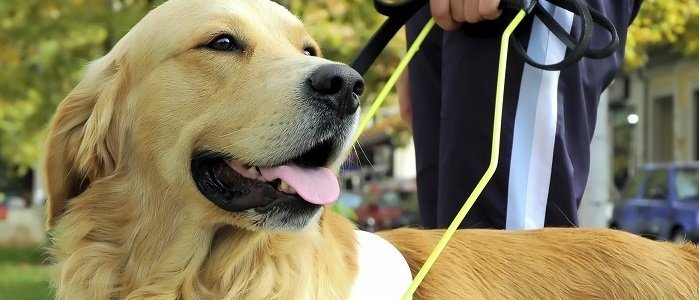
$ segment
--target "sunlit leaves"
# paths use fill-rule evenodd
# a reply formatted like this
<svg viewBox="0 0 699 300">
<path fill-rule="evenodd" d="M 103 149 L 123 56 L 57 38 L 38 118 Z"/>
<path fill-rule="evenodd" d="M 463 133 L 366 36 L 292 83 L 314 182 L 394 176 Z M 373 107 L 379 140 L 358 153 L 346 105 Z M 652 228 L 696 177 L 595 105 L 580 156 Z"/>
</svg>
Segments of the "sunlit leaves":
<svg viewBox="0 0 699 300">
<path fill-rule="evenodd" d="M 37 164 L 43 133 L 48 119 L 61 99 L 75 86 L 81 75 L 82 69 L 87 62 L 100 56 L 141 17 L 145 14 L 152 3 L 145 0 L 103 0 L 99 1 L 81 0 L 1 0 L 0 5 L 0 159 L 9 165 L 19 167 L 20 172 Z"/>
<path fill-rule="evenodd" d="M 695 0 L 674 1 L 660 0 L 645 0 L 642 6 L 638 16 L 629 30 L 628 38 L 626 46 L 626 69 L 631 70 L 642 67 L 648 62 L 650 53 L 661 51 L 684 55 L 696 55 L 699 51 L 699 1 Z"/>
</svg>

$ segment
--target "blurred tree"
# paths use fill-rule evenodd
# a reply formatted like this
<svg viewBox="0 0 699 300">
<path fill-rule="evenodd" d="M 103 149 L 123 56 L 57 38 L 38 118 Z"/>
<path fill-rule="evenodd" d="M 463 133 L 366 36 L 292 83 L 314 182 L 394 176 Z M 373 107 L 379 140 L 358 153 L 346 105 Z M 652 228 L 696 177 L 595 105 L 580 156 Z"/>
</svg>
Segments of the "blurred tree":
<svg viewBox="0 0 699 300">
<path fill-rule="evenodd" d="M 1 0 L 0 5 L 0 91 L 0 159 L 20 175 L 36 164 L 39 157 L 45 126 L 56 106 L 77 83 L 81 76 L 83 67 L 86 63 L 104 54 L 150 9 L 163 0 Z M 375 12 L 371 0 L 320 1 L 278 0 L 288 7 L 304 21 L 312 34 L 322 46 L 326 58 L 348 63 L 384 19 Z M 391 44 L 367 77 L 367 91 L 362 99 L 373 99 L 404 51 L 403 41 L 398 41 Z"/>
<path fill-rule="evenodd" d="M 633 70 L 643 67 L 648 62 L 649 54 L 658 51 L 666 51 L 670 50 L 676 54 L 688 56 L 699 54 L 699 0 L 672 1 L 662 0 L 645 0 L 635 21 L 629 29 L 626 47 L 625 65 L 627 70 Z"/>
<path fill-rule="evenodd" d="M 148 11 L 152 1 L 140 0 L 113 0 L 101 1 L 79 0 L 3 0 L 0 4 L 0 79 L 0 158 L 20 173 L 24 173 L 37 162 L 44 129 L 49 118 L 57 105 L 79 80 L 83 66 L 89 61 L 103 55 L 134 23 Z"/>
</svg>

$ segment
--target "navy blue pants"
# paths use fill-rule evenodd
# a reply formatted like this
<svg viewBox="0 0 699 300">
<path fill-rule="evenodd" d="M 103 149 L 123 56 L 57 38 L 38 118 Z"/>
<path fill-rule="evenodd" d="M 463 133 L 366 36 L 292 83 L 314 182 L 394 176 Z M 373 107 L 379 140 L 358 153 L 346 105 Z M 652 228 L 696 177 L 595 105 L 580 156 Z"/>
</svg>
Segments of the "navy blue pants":
<svg viewBox="0 0 699 300">
<path fill-rule="evenodd" d="M 577 211 L 588 177 L 590 153 L 589 146 L 593 134 L 599 97 L 617 73 L 623 60 L 623 51 L 627 28 L 638 10 L 641 1 L 627 0 L 588 0 L 587 4 L 601 12 L 614 23 L 619 31 L 621 46 L 613 56 L 598 60 L 584 58 L 577 64 L 560 71 L 543 71 L 526 65 L 514 51 L 510 50 L 507 70 L 499 164 L 492 179 L 461 224 L 462 228 L 491 228 L 528 229 L 553 226 L 577 226 Z M 506 11 L 498 20 L 465 25 L 454 31 L 444 31 L 436 26 L 409 65 L 414 137 L 417 159 L 417 187 L 422 225 L 426 228 L 444 228 L 449 225 L 485 171 L 490 161 L 496 79 L 501 33 L 514 15 Z M 528 54 L 539 62 L 558 62 L 566 50 L 537 19 L 528 18 L 517 30 L 517 37 L 527 49 Z M 407 23 L 408 42 L 412 42 L 429 18 L 429 7 L 425 7 Z M 579 20 L 563 9 L 549 6 L 549 10 L 563 27 L 576 32 Z M 605 34 L 596 34 L 592 45 L 604 45 L 609 40 Z"/>
</svg>

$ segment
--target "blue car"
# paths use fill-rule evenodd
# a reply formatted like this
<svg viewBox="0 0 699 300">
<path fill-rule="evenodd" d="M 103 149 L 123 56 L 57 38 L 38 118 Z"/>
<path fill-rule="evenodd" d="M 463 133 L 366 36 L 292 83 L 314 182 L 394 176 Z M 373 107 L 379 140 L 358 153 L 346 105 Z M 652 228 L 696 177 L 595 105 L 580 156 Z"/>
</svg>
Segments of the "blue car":
<svg viewBox="0 0 699 300">
<path fill-rule="evenodd" d="M 699 241 L 699 161 L 689 163 L 653 164 L 645 165 L 639 169 L 626 185 L 621 199 L 614 207 L 609 227 L 620 229 L 651 238 L 679 242 L 688 240 Z"/>
</svg>

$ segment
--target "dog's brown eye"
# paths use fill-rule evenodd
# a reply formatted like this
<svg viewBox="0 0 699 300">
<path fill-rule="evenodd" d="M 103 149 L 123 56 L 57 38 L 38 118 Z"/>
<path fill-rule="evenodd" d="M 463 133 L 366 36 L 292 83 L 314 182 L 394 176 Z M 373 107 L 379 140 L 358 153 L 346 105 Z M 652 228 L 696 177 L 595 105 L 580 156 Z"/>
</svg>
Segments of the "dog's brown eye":
<svg viewBox="0 0 699 300">
<path fill-rule="evenodd" d="M 305 47 L 303 51 L 303 54 L 307 56 L 317 56 L 317 54 L 314 48 L 310 47 Z"/>
<path fill-rule="evenodd" d="M 239 47 L 234 38 L 228 35 L 222 35 L 217 37 L 207 44 L 207 47 L 214 50 L 221 51 L 230 51 L 234 50 L 239 49 Z"/>
</svg>

